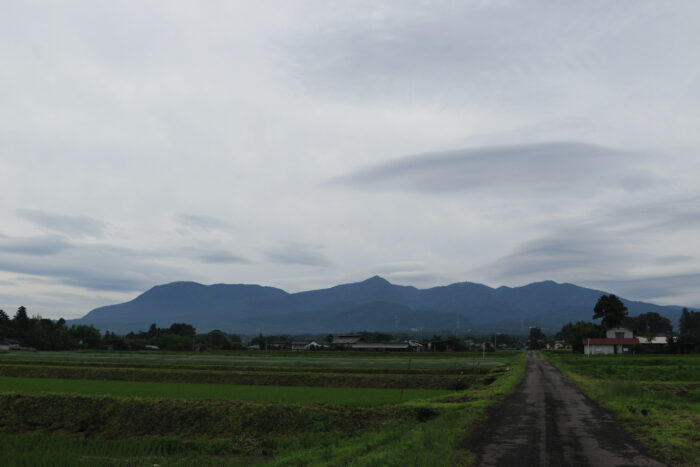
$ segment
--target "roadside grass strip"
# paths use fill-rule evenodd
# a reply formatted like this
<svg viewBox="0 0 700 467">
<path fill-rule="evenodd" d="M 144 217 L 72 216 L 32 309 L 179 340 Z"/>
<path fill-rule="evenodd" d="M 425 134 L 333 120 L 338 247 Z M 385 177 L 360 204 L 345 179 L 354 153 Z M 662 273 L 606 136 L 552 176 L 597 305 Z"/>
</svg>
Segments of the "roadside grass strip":
<svg viewBox="0 0 700 467">
<path fill-rule="evenodd" d="M 542 356 L 547 358 L 589 397 L 613 412 L 627 430 L 643 443 L 648 449 L 675 466 L 700 466 L 700 355 L 674 355 L 654 356 L 642 355 L 596 356 L 590 358 L 579 354 L 558 354 L 542 352 Z"/>
<path fill-rule="evenodd" d="M 0 394 L 10 392 L 76 394 L 87 395 L 105 395 L 123 397 L 154 397 L 161 398 L 210 399 L 253 401 L 323 403 L 345 404 L 367 406 L 394 404 L 415 399 L 424 399 L 449 394 L 450 390 L 410 389 L 347 388 L 290 386 L 266 386 L 188 383 L 169 383 L 63 379 L 43 378 L 0 377 Z"/>
</svg>

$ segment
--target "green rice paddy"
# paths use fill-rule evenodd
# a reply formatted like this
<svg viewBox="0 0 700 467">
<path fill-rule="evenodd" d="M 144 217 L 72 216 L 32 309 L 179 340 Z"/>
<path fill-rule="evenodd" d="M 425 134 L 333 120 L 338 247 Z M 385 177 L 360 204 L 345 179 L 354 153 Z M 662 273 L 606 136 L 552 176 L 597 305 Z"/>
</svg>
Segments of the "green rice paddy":
<svg viewBox="0 0 700 467">
<path fill-rule="evenodd" d="M 461 440 L 478 424 L 485 409 L 512 391 L 523 373 L 523 353 L 509 352 L 488 355 L 459 353 L 435 354 L 271 351 L 265 352 L 187 353 L 145 352 L 0 352 L 0 465 L 179 465 L 468 465 L 472 456 Z"/>
<path fill-rule="evenodd" d="M 0 354 L 0 361 L 37 361 L 121 363 L 142 363 L 172 365 L 203 365 L 257 367 L 293 367 L 335 369 L 387 369 L 402 370 L 406 368 L 409 358 L 413 369 L 457 370 L 474 367 L 489 368 L 507 365 L 513 354 L 509 353 L 499 356 L 491 354 L 485 359 L 479 354 L 462 355 L 458 354 L 446 355 L 425 353 L 421 354 L 371 354 L 351 352 L 261 352 L 257 354 L 245 353 L 207 354 L 146 352 L 9 352 Z"/>
<path fill-rule="evenodd" d="M 440 390 L 410 389 L 342 388 L 320 387 L 232 385 L 222 384 L 176 383 L 59 379 L 53 378 L 36 378 L 0 377 L 0 394 L 9 392 L 71 394 L 90 395 L 104 395 L 122 397 L 143 397 L 235 400 L 244 401 L 300 403 L 326 403 L 370 406 L 401 403 L 409 400 L 430 398 L 447 394 L 452 391 Z"/>
</svg>

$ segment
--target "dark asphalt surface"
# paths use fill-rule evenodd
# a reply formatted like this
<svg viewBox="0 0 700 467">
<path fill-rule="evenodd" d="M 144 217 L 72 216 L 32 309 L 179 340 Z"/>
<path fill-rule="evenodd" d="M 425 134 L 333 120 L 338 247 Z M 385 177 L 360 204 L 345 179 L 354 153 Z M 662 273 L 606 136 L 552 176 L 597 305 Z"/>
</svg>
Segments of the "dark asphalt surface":
<svg viewBox="0 0 700 467">
<path fill-rule="evenodd" d="M 613 417 L 586 397 L 555 368 L 548 362 L 540 358 L 533 352 L 528 352 L 526 373 L 523 381 L 512 395 L 500 407 L 495 410 L 483 430 L 472 439 L 472 445 L 477 453 L 477 466 L 521 467 L 532 466 L 665 466 L 641 452 L 639 447 Z"/>
</svg>

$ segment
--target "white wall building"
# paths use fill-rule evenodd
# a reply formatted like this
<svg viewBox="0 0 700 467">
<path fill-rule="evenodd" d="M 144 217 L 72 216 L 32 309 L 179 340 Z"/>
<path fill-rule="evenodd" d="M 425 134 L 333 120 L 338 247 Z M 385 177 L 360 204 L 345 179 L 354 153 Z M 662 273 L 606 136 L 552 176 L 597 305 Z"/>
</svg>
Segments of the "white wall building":
<svg viewBox="0 0 700 467">
<path fill-rule="evenodd" d="M 633 333 L 631 329 L 621 327 L 613 328 L 606 331 L 606 338 L 583 338 L 584 353 L 588 355 L 599 355 L 622 354 L 628 352 L 631 347 L 639 343 L 639 339 L 633 337 Z"/>
</svg>

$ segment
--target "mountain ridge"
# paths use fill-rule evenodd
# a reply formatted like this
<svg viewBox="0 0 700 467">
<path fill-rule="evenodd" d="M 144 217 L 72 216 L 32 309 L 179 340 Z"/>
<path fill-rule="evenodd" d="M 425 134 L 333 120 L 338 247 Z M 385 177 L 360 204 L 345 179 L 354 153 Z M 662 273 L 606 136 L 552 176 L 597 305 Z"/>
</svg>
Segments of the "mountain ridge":
<svg viewBox="0 0 700 467">
<path fill-rule="evenodd" d="M 290 293 L 278 288 L 253 284 L 218 284 L 204 285 L 190 280 L 157 285 L 127 302 L 95 308 L 81 318 L 70 321 L 75 324 L 93 324 L 99 329 L 122 333 L 147 329 L 152 322 L 165 327 L 174 322 L 192 323 L 201 333 L 216 329 L 239 334 L 274 333 L 297 334 L 367 330 L 378 331 L 443 330 L 485 332 L 526 332 L 531 325 L 555 331 L 570 321 L 591 320 L 595 303 L 600 296 L 608 292 L 547 280 L 516 287 L 501 286 L 496 288 L 473 282 L 459 282 L 425 289 L 394 284 L 379 276 L 373 276 L 363 281 L 338 285 L 328 288 Z M 679 313 L 679 308 L 623 299 L 632 315 L 653 311 L 670 318 L 675 326 Z"/>
</svg>

